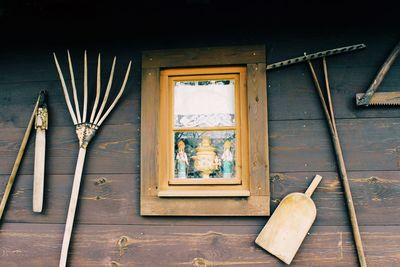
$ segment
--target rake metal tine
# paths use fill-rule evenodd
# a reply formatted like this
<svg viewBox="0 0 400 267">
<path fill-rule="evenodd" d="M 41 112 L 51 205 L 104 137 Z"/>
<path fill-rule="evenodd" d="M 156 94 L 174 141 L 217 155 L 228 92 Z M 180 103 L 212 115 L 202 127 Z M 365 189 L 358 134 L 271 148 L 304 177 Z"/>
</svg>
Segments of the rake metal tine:
<svg viewBox="0 0 400 267">
<path fill-rule="evenodd" d="M 87 70 L 87 53 L 85 49 L 84 56 L 84 99 L 83 110 L 82 121 L 85 122 L 86 122 L 87 106 L 87 105 L 88 99 L 87 101 L 88 95 L 88 87 Z"/>
<path fill-rule="evenodd" d="M 90 121 L 90 123 L 93 123 L 95 116 L 96 111 L 99 101 L 100 96 L 101 80 L 101 59 L 100 52 L 98 55 L 97 78 L 96 87 L 96 95 L 95 100 L 91 114 Z"/>
<path fill-rule="evenodd" d="M 110 106 L 100 120 L 97 125 L 100 126 L 107 117 L 109 114 L 113 109 L 117 103 L 123 93 L 129 76 L 131 67 L 131 60 L 128 65 L 124 80 L 120 90 L 118 94 L 111 105 Z"/>
<path fill-rule="evenodd" d="M 54 58 L 56 66 L 59 76 L 62 86 L 64 95 L 68 109 L 74 124 L 75 125 L 77 124 L 77 120 L 73 110 L 69 96 L 65 82 L 62 72 L 60 67 L 55 53 L 53 53 Z"/>
<path fill-rule="evenodd" d="M 110 91 L 112 84 L 112 82 L 114 74 L 115 65 L 116 61 L 116 57 L 114 57 L 111 70 L 109 79 L 104 97 L 102 103 L 98 112 L 95 120 L 93 123 L 97 125 L 97 124 L 100 119 L 102 113 L 107 102 Z"/>
<path fill-rule="evenodd" d="M 76 87 L 74 74 L 71 57 L 70 56 L 69 50 L 67 50 L 68 59 L 69 65 L 70 74 L 71 78 L 71 82 L 73 91 L 73 95 L 75 107 L 76 114 L 78 123 L 82 123 L 81 118 L 79 107 L 79 104 L 77 96 L 77 92 Z"/>
</svg>

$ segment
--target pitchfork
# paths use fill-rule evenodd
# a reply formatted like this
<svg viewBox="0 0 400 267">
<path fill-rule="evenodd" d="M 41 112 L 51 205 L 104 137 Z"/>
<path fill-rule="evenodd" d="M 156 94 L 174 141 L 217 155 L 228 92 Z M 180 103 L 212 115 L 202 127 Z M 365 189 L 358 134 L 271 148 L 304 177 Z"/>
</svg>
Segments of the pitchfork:
<svg viewBox="0 0 400 267">
<path fill-rule="evenodd" d="M 76 88 L 74 73 L 70 54 L 67 50 L 74 103 L 75 107 L 75 113 L 72 106 L 65 81 L 55 53 L 53 53 L 55 62 L 63 90 L 64 95 L 67 106 L 73 122 L 76 128 L 76 132 L 79 142 L 80 147 L 75 171 L 73 185 L 68 212 L 63 240 L 59 267 L 65 267 L 67 261 L 68 251 L 78 198 L 80 185 L 87 147 L 89 143 L 94 136 L 96 132 L 113 109 L 123 93 L 129 76 L 131 65 L 131 61 L 129 62 L 123 83 L 118 94 L 112 103 L 104 113 L 103 112 L 107 102 L 112 85 L 116 60 L 116 57 L 114 57 L 108 82 L 102 103 L 98 111 L 97 110 L 99 102 L 101 90 L 100 66 L 101 64 L 100 54 L 98 55 L 97 74 L 96 96 L 90 118 L 87 123 L 88 82 L 87 75 L 87 52 L 84 53 L 84 87 L 83 104 L 82 117 L 81 117 Z"/>
</svg>

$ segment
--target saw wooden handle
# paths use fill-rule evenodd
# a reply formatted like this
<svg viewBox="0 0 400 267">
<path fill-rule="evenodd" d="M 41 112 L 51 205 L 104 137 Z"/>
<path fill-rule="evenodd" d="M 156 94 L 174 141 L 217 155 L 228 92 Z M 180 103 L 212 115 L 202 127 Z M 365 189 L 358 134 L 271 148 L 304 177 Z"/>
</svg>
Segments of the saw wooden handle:
<svg viewBox="0 0 400 267">
<path fill-rule="evenodd" d="M 311 196 L 319 184 L 322 179 L 322 177 L 321 176 L 317 174 L 314 178 L 312 182 L 308 188 L 305 193 L 306 196 L 311 197 Z"/>
<path fill-rule="evenodd" d="M 374 79 L 368 89 L 362 97 L 358 98 L 356 98 L 356 104 L 359 105 L 364 105 L 368 106 L 370 103 L 372 97 L 378 88 L 381 83 L 400 52 L 400 40 L 395 47 L 393 49 L 390 54 L 386 59 L 384 63 L 381 67 L 379 71 Z"/>
<path fill-rule="evenodd" d="M 81 180 L 82 174 L 85 158 L 86 153 L 86 149 L 80 148 L 77 162 L 75 172 L 73 184 L 70 201 L 66 222 L 64 235 L 63 240 L 60 260 L 59 267 L 65 267 L 67 262 L 68 250 L 70 242 L 73 225 L 78 198 Z"/>
</svg>

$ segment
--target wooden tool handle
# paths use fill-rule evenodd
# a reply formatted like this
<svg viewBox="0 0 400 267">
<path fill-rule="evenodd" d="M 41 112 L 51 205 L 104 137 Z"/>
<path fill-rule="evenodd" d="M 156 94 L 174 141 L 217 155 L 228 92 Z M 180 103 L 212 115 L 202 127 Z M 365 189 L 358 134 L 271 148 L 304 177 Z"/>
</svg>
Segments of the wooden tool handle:
<svg viewBox="0 0 400 267">
<path fill-rule="evenodd" d="M 43 207 L 44 187 L 45 158 L 46 136 L 46 131 L 41 129 L 36 129 L 35 150 L 34 168 L 33 191 L 33 212 L 38 212 L 38 213 L 42 212 Z"/>
<path fill-rule="evenodd" d="M 63 240 L 60 260 L 59 267 L 65 267 L 67 262 L 68 250 L 70 242 L 73 225 L 78 198 L 81 180 L 82 174 L 85 158 L 86 153 L 86 149 L 80 148 L 76 167 L 75 172 L 70 202 L 68 211 L 67 218 Z"/>
<path fill-rule="evenodd" d="M 0 220 L 1 220 L 6 204 L 12 188 L 15 178 L 17 173 L 24 153 L 30 134 L 31 130 L 33 126 L 34 119 L 37 111 L 40 96 L 39 96 L 37 101 L 36 102 L 33 112 L 31 116 L 26 130 L 20 147 L 18 152 L 17 157 L 15 162 L 10 176 L 6 186 L 0 205 Z"/>
<path fill-rule="evenodd" d="M 308 188 L 305 193 L 306 196 L 311 197 L 311 196 L 319 184 L 322 179 L 322 177 L 321 176 L 317 174 L 314 178 L 312 182 Z"/>
<path fill-rule="evenodd" d="M 367 267 L 366 259 L 362 243 L 361 236 L 358 224 L 358 222 L 354 205 L 351 191 L 344 160 L 338 135 L 332 137 L 334 146 L 336 152 L 336 156 L 339 166 L 339 171 L 342 178 L 342 184 L 344 189 L 346 204 L 347 202 L 347 207 L 353 231 L 353 235 L 355 242 L 356 247 L 360 266 L 363 267 Z"/>
<path fill-rule="evenodd" d="M 357 106 L 358 105 L 364 105 L 368 106 L 370 102 L 372 97 L 378 88 L 381 83 L 400 52 L 400 42 L 398 42 L 396 46 L 393 49 L 390 54 L 386 59 L 384 63 L 381 67 L 378 73 L 372 82 L 370 86 L 366 92 L 361 99 L 356 99 Z"/>
<path fill-rule="evenodd" d="M 330 114 L 326 103 L 313 66 L 311 62 L 312 61 L 308 61 L 309 65 L 316 88 L 319 95 L 320 99 L 330 130 L 337 160 L 338 165 L 341 178 L 344 189 L 344 191 L 351 223 L 358 256 L 360 267 L 367 267 L 367 265 L 362 243 L 360 232 L 357 219 L 353 201 L 349 183 L 348 181 L 347 172 L 345 164 L 337 130 L 334 118 L 333 109 L 333 105 L 329 96 L 328 100 L 329 104 L 332 108 Z M 330 90 L 329 86 L 329 82 L 327 78 L 327 70 L 326 61 L 324 61 L 324 70 L 327 87 L 327 90 Z M 333 118 L 332 120 L 331 115 Z"/>
</svg>

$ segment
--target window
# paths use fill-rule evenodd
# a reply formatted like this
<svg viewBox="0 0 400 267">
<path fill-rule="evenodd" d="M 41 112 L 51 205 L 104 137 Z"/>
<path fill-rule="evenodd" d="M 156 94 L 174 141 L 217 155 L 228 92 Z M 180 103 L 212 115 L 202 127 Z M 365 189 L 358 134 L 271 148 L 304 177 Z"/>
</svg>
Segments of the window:
<svg viewBox="0 0 400 267">
<path fill-rule="evenodd" d="M 247 121 L 246 67 L 216 67 L 209 68 L 169 69 L 160 71 L 160 130 L 159 138 L 160 146 L 159 157 L 161 163 L 159 167 L 160 188 L 157 196 L 184 196 L 188 197 L 199 196 L 221 196 L 226 195 L 249 196 L 248 183 L 248 154 Z M 222 190 L 214 185 L 233 185 Z M 195 185 L 203 185 L 200 190 L 196 189 Z"/>
<path fill-rule="evenodd" d="M 150 51 L 143 54 L 142 86 L 141 171 L 141 215 L 269 215 L 269 190 L 268 145 L 265 64 L 264 46 L 250 47 L 210 48 L 203 51 L 189 49 L 185 50 Z"/>
</svg>

